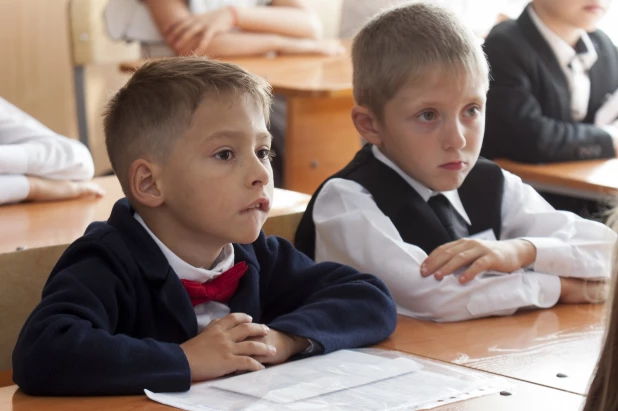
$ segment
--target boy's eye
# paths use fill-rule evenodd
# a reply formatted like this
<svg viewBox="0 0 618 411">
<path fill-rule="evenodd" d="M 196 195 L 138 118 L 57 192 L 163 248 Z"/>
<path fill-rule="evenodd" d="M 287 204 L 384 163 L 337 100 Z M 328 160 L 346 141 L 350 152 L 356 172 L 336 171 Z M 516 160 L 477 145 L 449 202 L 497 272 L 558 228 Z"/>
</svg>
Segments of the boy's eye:
<svg viewBox="0 0 618 411">
<path fill-rule="evenodd" d="M 224 150 L 215 154 L 215 158 L 220 159 L 218 160 L 228 161 L 232 159 L 233 158 L 233 154 L 231 150 Z"/>
<path fill-rule="evenodd" d="M 275 154 L 274 150 L 265 148 L 266 149 L 261 149 L 256 152 L 257 155 L 259 159 L 272 161 L 275 156 Z"/>
<path fill-rule="evenodd" d="M 436 120 L 438 114 L 433 111 L 428 110 L 423 112 L 418 115 L 418 118 L 423 121 L 430 122 Z"/>
<path fill-rule="evenodd" d="M 480 109 L 478 106 L 474 106 L 467 109 L 465 114 L 470 117 L 475 117 L 479 115 L 480 113 Z"/>
</svg>

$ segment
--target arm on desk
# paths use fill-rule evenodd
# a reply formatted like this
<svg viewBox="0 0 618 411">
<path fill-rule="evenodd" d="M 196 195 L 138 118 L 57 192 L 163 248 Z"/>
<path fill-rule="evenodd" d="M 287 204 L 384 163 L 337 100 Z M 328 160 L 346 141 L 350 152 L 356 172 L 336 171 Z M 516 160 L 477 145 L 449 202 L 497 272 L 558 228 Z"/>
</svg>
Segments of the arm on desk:
<svg viewBox="0 0 618 411">
<path fill-rule="evenodd" d="M 517 161 L 530 163 L 556 162 L 615 157 L 617 143 L 607 131 L 595 125 L 557 120 L 544 115 L 542 106 L 532 93 L 529 70 L 533 68 L 523 66 L 524 58 L 518 54 L 525 52 L 516 44 L 511 44 L 512 40 L 495 35 L 489 37 L 485 44 L 485 51 L 491 66 L 492 81 L 489 89 L 486 120 L 486 137 L 484 143 L 484 155 L 491 158 L 504 157 Z"/>
<path fill-rule="evenodd" d="M 87 180 L 92 178 L 94 173 L 94 166 L 92 158 L 87 148 L 78 141 L 58 135 L 30 116 L 4 100 L 0 98 L 0 174 L 15 174 L 30 175 L 58 180 Z"/>
<path fill-rule="evenodd" d="M 179 54 L 189 54 L 195 51 L 199 54 L 222 56 L 260 54 L 270 51 L 279 51 L 272 45 L 266 48 L 266 40 L 270 38 L 271 44 L 274 38 L 279 44 L 285 39 L 288 43 L 294 39 L 315 40 L 321 37 L 321 24 L 319 18 L 307 8 L 303 0 L 275 0 L 272 7 L 253 7 L 223 8 L 196 15 L 191 14 L 184 1 L 176 0 L 145 0 L 157 26 L 168 44 Z M 252 41 L 253 49 L 243 44 L 243 50 L 236 53 L 229 51 L 224 54 L 209 47 L 218 36 L 231 33 L 236 27 L 241 32 L 257 34 L 269 34 L 271 37 L 257 36 Z M 233 43 L 236 46 L 243 43 Z M 256 39 L 263 40 L 258 43 Z"/>
<path fill-rule="evenodd" d="M 433 277 L 423 278 L 420 273 L 420 265 L 428 256 L 418 247 L 404 242 L 390 219 L 381 212 L 370 195 L 363 187 L 352 181 L 333 179 L 326 184 L 316 200 L 313 215 L 316 227 L 316 261 L 335 261 L 350 265 L 363 272 L 375 274 L 387 284 L 396 302 L 400 313 L 421 319 L 437 321 L 458 321 L 494 315 L 510 315 L 520 308 L 534 306 L 544 308 L 552 307 L 558 300 L 560 292 L 560 283 L 557 277 L 548 274 L 518 272 L 507 275 L 476 278 L 468 284 L 462 285 L 455 276 L 447 276 L 441 282 Z"/>
<path fill-rule="evenodd" d="M 502 208 L 501 240 L 520 238 L 531 242 L 536 248 L 536 259 L 532 267 L 535 271 L 563 277 L 572 277 L 593 280 L 608 280 L 612 269 L 613 248 L 617 238 L 616 233 L 603 224 L 582 218 L 570 212 L 556 210 L 543 199 L 533 188 L 511 173 L 503 170 L 505 181 Z"/>
<path fill-rule="evenodd" d="M 185 355 L 178 344 L 157 341 L 153 338 L 136 338 L 129 335 L 139 321 L 136 305 L 137 292 L 125 266 L 119 263 L 110 249 L 99 242 L 82 239 L 70 246 L 58 263 L 44 289 L 41 302 L 27 320 L 19 336 L 13 355 L 13 378 L 24 392 L 31 395 L 108 395 L 143 394 L 144 387 L 156 391 L 187 391 L 191 381 L 190 369 Z"/>
</svg>

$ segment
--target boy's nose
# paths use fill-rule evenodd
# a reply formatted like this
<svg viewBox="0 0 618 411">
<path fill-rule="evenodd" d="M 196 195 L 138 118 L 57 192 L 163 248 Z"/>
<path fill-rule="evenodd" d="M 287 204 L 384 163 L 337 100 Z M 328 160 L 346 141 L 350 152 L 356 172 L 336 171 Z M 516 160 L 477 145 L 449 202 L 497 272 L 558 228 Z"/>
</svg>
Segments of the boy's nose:
<svg viewBox="0 0 618 411">
<path fill-rule="evenodd" d="M 246 182 L 248 187 L 263 186 L 269 183 L 271 176 L 269 171 L 266 165 L 260 161 L 256 156 L 251 160 L 246 177 Z"/>
<path fill-rule="evenodd" d="M 453 125 L 446 130 L 445 137 L 443 141 L 443 149 L 454 149 L 459 150 L 464 148 L 467 144 L 465 135 L 464 131 L 465 129 L 459 122 L 455 122 Z"/>
</svg>

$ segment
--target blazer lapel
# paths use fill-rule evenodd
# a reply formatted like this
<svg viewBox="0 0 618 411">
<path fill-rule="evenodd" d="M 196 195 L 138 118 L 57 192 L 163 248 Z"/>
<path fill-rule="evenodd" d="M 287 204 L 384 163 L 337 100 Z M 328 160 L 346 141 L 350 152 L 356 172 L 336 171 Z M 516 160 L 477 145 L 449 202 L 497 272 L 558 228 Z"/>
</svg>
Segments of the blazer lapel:
<svg viewBox="0 0 618 411">
<path fill-rule="evenodd" d="M 528 10 L 530 4 L 522 13 L 518 19 L 517 24 L 530 45 L 549 72 L 550 76 L 542 79 L 543 82 L 553 83 L 554 87 L 554 91 L 557 95 L 557 99 L 560 103 L 563 118 L 568 119 L 572 121 L 571 104 L 571 98 L 568 81 L 553 51 L 530 17 Z"/>
</svg>

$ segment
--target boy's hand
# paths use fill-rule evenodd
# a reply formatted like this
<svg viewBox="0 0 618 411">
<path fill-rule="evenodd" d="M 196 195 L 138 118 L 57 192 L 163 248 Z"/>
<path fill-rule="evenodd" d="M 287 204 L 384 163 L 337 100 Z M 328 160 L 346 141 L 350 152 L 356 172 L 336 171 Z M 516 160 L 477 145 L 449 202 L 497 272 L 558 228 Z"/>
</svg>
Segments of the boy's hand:
<svg viewBox="0 0 618 411">
<path fill-rule="evenodd" d="M 269 333 L 262 337 L 255 337 L 249 338 L 249 340 L 261 342 L 276 347 L 276 354 L 272 356 L 256 356 L 253 358 L 263 364 L 279 364 L 284 362 L 292 356 L 300 353 L 306 350 L 310 344 L 307 338 L 296 336 L 271 329 Z"/>
<path fill-rule="evenodd" d="M 191 370 L 192 381 L 201 381 L 218 377 L 237 371 L 256 371 L 265 368 L 262 364 L 252 357 L 268 358 L 274 356 L 276 352 L 276 348 L 261 341 L 250 341 L 251 338 L 262 338 L 274 331 L 261 324 L 254 324 L 251 317 L 242 313 L 232 313 L 220 319 L 212 321 L 202 333 L 180 345 L 186 356 Z"/>
<path fill-rule="evenodd" d="M 31 176 L 27 176 L 30 186 L 29 192 L 27 200 L 32 201 L 50 201 L 70 199 L 88 195 L 102 196 L 104 192 L 98 185 L 90 181 L 82 181 L 78 182 L 63 180 L 52 180 Z"/>
<path fill-rule="evenodd" d="M 559 301 L 560 303 L 569 304 L 592 303 L 603 303 L 607 298 L 609 291 L 609 286 L 607 282 L 573 278 L 566 278 L 560 277 L 561 291 Z"/>
<path fill-rule="evenodd" d="M 533 263 L 536 258 L 536 249 L 532 243 L 519 239 L 499 241 L 493 241 L 470 239 L 464 238 L 441 246 L 434 250 L 421 265 L 421 274 L 424 278 L 433 274 L 439 281 L 445 276 L 451 274 L 461 267 L 469 266 L 462 274 L 459 279 L 460 283 L 464 284 L 472 280 L 475 276 L 484 271 L 491 270 L 509 273 Z"/>
<path fill-rule="evenodd" d="M 186 52 L 188 46 L 191 45 L 197 54 L 203 54 L 211 40 L 218 34 L 228 32 L 234 28 L 235 20 L 234 12 L 228 7 L 224 7 L 201 14 L 197 14 L 189 16 L 171 26 L 164 35 L 168 43 L 173 49 L 177 51 L 181 50 Z"/>
</svg>

